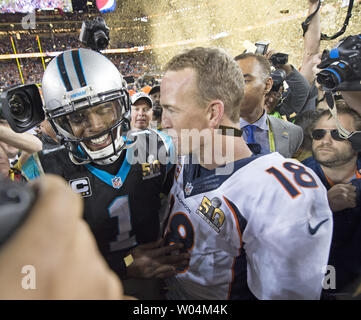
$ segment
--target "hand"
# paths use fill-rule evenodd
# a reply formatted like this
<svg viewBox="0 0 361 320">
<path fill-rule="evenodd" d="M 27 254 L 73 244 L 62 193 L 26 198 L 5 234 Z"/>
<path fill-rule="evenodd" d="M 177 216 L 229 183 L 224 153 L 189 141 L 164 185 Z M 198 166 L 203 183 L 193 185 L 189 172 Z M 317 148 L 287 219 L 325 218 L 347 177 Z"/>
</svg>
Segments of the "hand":
<svg viewBox="0 0 361 320">
<path fill-rule="evenodd" d="M 322 55 L 323 54 L 319 53 L 315 55 L 314 55 L 311 60 L 312 65 L 312 69 L 315 75 L 321 71 L 323 69 L 319 69 L 318 66 L 321 62 L 322 61 L 321 57 L 322 59 Z"/>
<path fill-rule="evenodd" d="M 149 278 L 164 279 L 176 275 L 176 267 L 184 267 L 188 265 L 190 257 L 189 253 L 179 253 L 179 250 L 183 248 L 183 244 L 180 243 L 170 246 L 161 247 L 162 243 L 162 240 L 137 246 L 132 250 L 133 262 L 127 269 L 128 278 L 136 278 L 151 279 Z"/>
<path fill-rule="evenodd" d="M 356 188 L 354 185 L 350 184 L 337 184 L 332 187 L 332 188 L 328 190 L 327 194 L 330 207 L 333 212 L 337 212 L 348 208 L 352 208 L 356 207 Z"/>
<path fill-rule="evenodd" d="M 274 49 L 270 49 L 270 47 L 265 54 L 264 56 L 269 60 L 270 60 L 271 56 L 276 53 L 277 53 Z"/>
</svg>

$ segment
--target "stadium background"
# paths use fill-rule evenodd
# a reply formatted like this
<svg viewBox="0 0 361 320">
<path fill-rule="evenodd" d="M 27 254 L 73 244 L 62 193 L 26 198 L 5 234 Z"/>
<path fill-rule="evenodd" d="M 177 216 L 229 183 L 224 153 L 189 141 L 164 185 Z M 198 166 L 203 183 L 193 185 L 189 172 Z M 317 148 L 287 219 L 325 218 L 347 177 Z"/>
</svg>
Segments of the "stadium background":
<svg viewBox="0 0 361 320">
<path fill-rule="evenodd" d="M 75 47 L 83 46 L 78 41 L 82 21 L 99 15 L 104 17 L 110 29 L 110 43 L 108 55 L 131 84 L 137 79 L 136 83 L 139 89 L 153 79 L 160 79 L 163 65 L 170 57 L 184 49 L 198 45 L 223 47 L 233 56 L 242 52 L 252 44 L 260 40 L 270 41 L 270 47 L 279 52 L 289 53 L 289 61 L 298 68 L 302 60 L 303 44 L 301 24 L 307 16 L 308 0 L 255 0 L 251 1 L 239 0 L 132 0 L 116 1 L 115 11 L 101 14 L 98 10 L 94 1 L 49 0 L 44 1 L 36 0 L 32 2 L 42 4 L 44 9 L 35 11 L 36 23 L 35 29 L 24 29 L 21 23 L 26 13 L 0 13 L 0 87 L 3 88 L 21 83 L 40 82 L 44 67 L 57 52 Z M 341 7 L 343 0 L 324 0 L 321 11 L 321 31 L 329 35 L 333 34 L 341 28 L 347 12 L 347 6 Z M 361 0 L 355 0 L 351 19 L 345 34 L 341 38 L 331 41 L 322 41 L 321 48 L 331 48 L 344 36 L 361 33 Z M 1 2 L 0 11 L 5 12 L 4 7 L 14 6 L 22 1 L 9 0 Z M 39 42 L 42 50 L 46 55 L 43 62 L 40 57 L 27 57 L 39 52 Z M 17 60 L 14 57 L 14 52 L 28 55 Z M 23 0 L 24 4 L 30 0 Z M 19 66 L 22 74 L 21 79 Z"/>
</svg>

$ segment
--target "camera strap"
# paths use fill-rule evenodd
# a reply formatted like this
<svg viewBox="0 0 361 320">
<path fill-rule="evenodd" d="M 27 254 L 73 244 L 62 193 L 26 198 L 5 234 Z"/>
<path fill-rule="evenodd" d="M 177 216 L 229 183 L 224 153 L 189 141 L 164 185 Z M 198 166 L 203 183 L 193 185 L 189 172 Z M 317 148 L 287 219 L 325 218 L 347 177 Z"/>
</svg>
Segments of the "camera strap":
<svg viewBox="0 0 361 320">
<path fill-rule="evenodd" d="M 342 138 L 347 139 L 351 134 L 350 132 L 343 127 L 339 121 L 337 114 L 337 109 L 335 106 L 334 93 L 330 91 L 326 91 L 325 93 L 325 97 L 329 110 L 336 122 L 336 126 L 338 130 L 339 134 Z"/>
<path fill-rule="evenodd" d="M 347 14 L 344 22 L 342 28 L 338 32 L 331 36 L 325 35 L 327 34 L 321 33 L 320 39 L 323 40 L 331 40 L 335 39 L 340 36 L 345 32 L 352 14 L 353 4 L 354 4 L 354 0 L 349 0 L 349 2 Z M 303 33 L 303 37 L 304 37 L 310 23 L 315 14 L 319 11 L 321 5 L 321 1 L 319 0 L 317 9 L 310 15 L 306 18 L 306 20 L 300 25 L 302 25 Z"/>
<path fill-rule="evenodd" d="M 333 92 L 327 91 L 325 94 L 328 107 L 330 112 L 335 120 L 337 129 L 340 137 L 350 142 L 353 149 L 357 152 L 361 152 L 361 131 L 356 131 L 350 132 L 342 126 L 338 118 L 337 113 L 337 109 L 334 105 L 334 97 L 335 93 Z"/>
<path fill-rule="evenodd" d="M 315 11 L 307 17 L 305 21 L 301 24 L 303 31 L 303 36 L 304 38 L 305 34 L 307 31 L 310 23 L 315 14 L 319 11 L 321 4 L 321 0 L 319 0 L 318 3 L 318 5 Z"/>
</svg>

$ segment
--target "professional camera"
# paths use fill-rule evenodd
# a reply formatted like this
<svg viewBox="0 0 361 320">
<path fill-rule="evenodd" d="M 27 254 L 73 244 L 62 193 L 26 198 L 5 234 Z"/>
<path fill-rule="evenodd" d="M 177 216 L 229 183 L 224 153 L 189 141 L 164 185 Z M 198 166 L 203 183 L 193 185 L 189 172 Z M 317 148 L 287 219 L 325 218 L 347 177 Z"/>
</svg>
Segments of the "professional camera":
<svg viewBox="0 0 361 320">
<path fill-rule="evenodd" d="M 1 102 L 1 114 L 8 122 L 11 128 L 16 132 L 21 133 L 26 131 L 41 123 L 46 118 L 42 106 L 42 102 L 38 87 L 34 84 L 30 84 L 28 85 L 22 85 L 11 88 L 2 92 L 0 100 Z"/>
<path fill-rule="evenodd" d="M 255 43 L 256 49 L 255 53 L 258 54 L 265 55 L 267 52 L 270 42 L 266 41 L 259 41 Z"/>
<path fill-rule="evenodd" d="M 93 20 L 87 20 L 83 21 L 81 30 L 79 38 L 80 42 L 81 42 L 93 50 L 98 51 L 105 49 L 109 43 L 109 28 L 106 24 L 104 19 L 101 17 L 97 17 Z"/>
<path fill-rule="evenodd" d="M 25 220 L 36 198 L 37 192 L 21 182 L 14 182 L 9 179 L 6 179 L 0 176 L 0 247 L 14 234 L 17 229 Z"/>
<path fill-rule="evenodd" d="M 325 50 L 322 55 L 322 60 L 318 67 L 323 70 L 317 74 L 317 82 L 322 86 L 323 90 L 328 91 L 346 90 L 357 91 L 361 90 L 360 81 L 355 80 L 361 80 L 361 35 L 356 35 L 354 36 L 349 36 L 339 42 L 331 51 Z M 342 84 L 346 82 L 350 82 L 347 88 Z M 354 87 L 352 87 L 352 82 L 354 82 Z"/>
<path fill-rule="evenodd" d="M 288 63 L 288 54 L 280 53 L 275 53 L 269 59 L 273 66 L 276 67 L 280 65 L 284 65 Z"/>
<path fill-rule="evenodd" d="M 273 81 L 273 85 L 271 89 L 271 91 L 279 91 L 280 88 L 284 81 L 285 81 L 286 77 L 287 76 L 285 71 L 281 69 L 275 69 L 271 74 L 272 79 Z"/>
</svg>

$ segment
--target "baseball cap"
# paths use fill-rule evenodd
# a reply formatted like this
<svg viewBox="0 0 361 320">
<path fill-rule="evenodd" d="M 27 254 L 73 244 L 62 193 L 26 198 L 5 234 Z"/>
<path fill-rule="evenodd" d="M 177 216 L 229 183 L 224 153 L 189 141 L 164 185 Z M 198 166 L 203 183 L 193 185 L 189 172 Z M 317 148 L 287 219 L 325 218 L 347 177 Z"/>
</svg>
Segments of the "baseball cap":
<svg viewBox="0 0 361 320">
<path fill-rule="evenodd" d="M 139 92 L 134 94 L 131 96 L 131 102 L 133 106 L 137 101 L 141 99 L 145 99 L 147 101 L 151 108 L 153 108 L 153 104 L 152 100 L 149 95 L 143 92 Z"/>
</svg>

